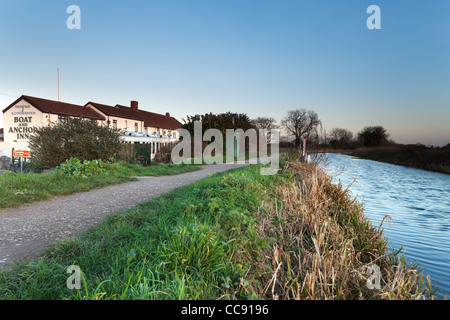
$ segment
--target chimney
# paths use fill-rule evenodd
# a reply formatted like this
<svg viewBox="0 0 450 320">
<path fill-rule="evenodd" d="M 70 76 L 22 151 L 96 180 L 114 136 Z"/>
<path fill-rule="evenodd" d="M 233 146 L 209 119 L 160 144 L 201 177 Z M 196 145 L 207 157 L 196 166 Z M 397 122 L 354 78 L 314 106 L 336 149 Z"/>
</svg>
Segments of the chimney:
<svg viewBox="0 0 450 320">
<path fill-rule="evenodd" d="M 166 117 L 170 117 L 170 113 L 166 112 Z"/>
<path fill-rule="evenodd" d="M 130 106 L 132 110 L 138 110 L 138 101 L 131 101 Z"/>
</svg>

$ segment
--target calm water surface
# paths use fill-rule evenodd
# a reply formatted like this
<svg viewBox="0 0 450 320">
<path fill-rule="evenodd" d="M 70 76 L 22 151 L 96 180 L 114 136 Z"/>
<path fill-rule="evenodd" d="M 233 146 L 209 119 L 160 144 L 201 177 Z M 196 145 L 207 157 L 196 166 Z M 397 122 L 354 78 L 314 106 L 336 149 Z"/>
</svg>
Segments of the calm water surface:
<svg viewBox="0 0 450 320">
<path fill-rule="evenodd" d="M 434 287 L 440 287 L 439 297 L 450 293 L 450 175 L 437 173 L 351 157 L 346 155 L 334 154 L 327 154 L 328 162 L 327 169 L 330 174 L 334 176 L 335 182 L 342 181 L 343 185 L 347 186 L 357 177 L 356 181 L 350 188 L 351 192 L 364 204 L 366 214 L 374 226 L 379 226 L 384 216 L 389 215 L 392 219 L 386 219 L 383 223 L 384 234 L 392 248 L 399 249 L 403 246 L 405 257 L 411 261 L 419 263 L 420 267 L 425 269 L 425 275 L 429 274 Z"/>
</svg>

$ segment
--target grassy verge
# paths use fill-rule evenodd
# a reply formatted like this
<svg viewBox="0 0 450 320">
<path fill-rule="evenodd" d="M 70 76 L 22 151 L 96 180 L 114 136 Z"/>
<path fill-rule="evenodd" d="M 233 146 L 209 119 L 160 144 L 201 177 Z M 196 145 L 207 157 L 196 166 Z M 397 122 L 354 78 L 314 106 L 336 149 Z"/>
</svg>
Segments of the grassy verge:
<svg viewBox="0 0 450 320">
<path fill-rule="evenodd" d="M 91 229 L 82 236 L 55 244 L 44 257 L 28 264 L 18 264 L 14 269 L 0 273 L 0 299 L 262 299 L 405 299 L 434 298 L 431 286 L 427 286 L 417 266 L 408 265 L 400 255 L 390 252 L 380 230 L 372 227 L 364 215 L 361 206 L 350 198 L 344 188 L 331 184 L 330 178 L 314 164 L 301 164 L 295 161 L 286 161 L 282 172 L 273 176 L 260 176 L 261 165 L 254 165 L 211 176 L 188 186 L 176 189 L 153 200 L 141 204 L 130 210 L 119 212 L 109 217 L 99 226 Z M 82 272 L 81 290 L 70 290 L 66 287 L 67 268 L 72 265 L 78 265 Z M 376 264 L 381 272 L 380 289 L 369 289 L 366 282 L 371 276 L 366 269 Z"/>
<path fill-rule="evenodd" d="M 73 177 L 50 174 L 36 174 L 32 173 L 20 174 L 10 172 L 0 175 L 0 209 L 17 206 L 39 200 L 43 200 L 58 195 L 66 195 L 86 191 L 97 188 L 101 188 L 109 185 L 136 180 L 135 176 L 154 176 L 171 175 L 198 170 L 200 167 L 188 165 L 175 165 L 171 164 L 163 165 L 154 165 L 146 167 L 133 164 L 123 163 L 113 164 L 111 170 L 108 170 L 107 174 L 96 175 L 88 177 Z"/>
</svg>

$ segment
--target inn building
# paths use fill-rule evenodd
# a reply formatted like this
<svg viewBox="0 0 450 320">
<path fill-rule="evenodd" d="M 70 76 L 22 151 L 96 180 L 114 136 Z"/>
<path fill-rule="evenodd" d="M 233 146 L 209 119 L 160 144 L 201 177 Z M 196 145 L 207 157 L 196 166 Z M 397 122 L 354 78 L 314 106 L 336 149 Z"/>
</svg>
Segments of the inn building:
<svg viewBox="0 0 450 320">
<path fill-rule="evenodd" d="M 182 124 L 168 113 L 164 115 L 139 109 L 137 101 L 131 101 L 130 106 L 117 105 L 111 106 L 94 102 L 88 102 L 84 106 L 34 97 L 23 95 L 3 110 L 3 131 L 0 137 L 0 155 L 12 156 L 13 150 L 29 150 L 29 140 L 38 127 L 60 122 L 72 117 L 94 120 L 100 125 L 104 125 L 119 129 L 122 133 L 122 143 L 130 143 L 148 144 L 153 156 L 162 145 L 178 140 L 178 131 Z"/>
</svg>

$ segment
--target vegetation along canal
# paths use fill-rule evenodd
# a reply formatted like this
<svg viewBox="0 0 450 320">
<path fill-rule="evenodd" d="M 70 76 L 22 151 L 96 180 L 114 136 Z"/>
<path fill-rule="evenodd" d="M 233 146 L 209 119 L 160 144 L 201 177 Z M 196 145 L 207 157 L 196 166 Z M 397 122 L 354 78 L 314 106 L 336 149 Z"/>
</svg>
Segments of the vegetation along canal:
<svg viewBox="0 0 450 320">
<path fill-rule="evenodd" d="M 356 177 L 356 181 L 351 185 L 350 190 L 364 206 L 366 214 L 374 226 L 379 226 L 386 214 L 391 217 L 384 220 L 382 227 L 391 247 L 397 250 L 403 246 L 404 257 L 414 263 L 418 263 L 425 275 L 430 275 L 433 287 L 438 288 L 439 297 L 450 293 L 450 175 L 432 172 L 369 160 L 365 160 L 341 154 L 327 154 L 327 171 L 333 176 L 336 183 L 340 180 L 344 186 L 351 184 Z"/>
</svg>

